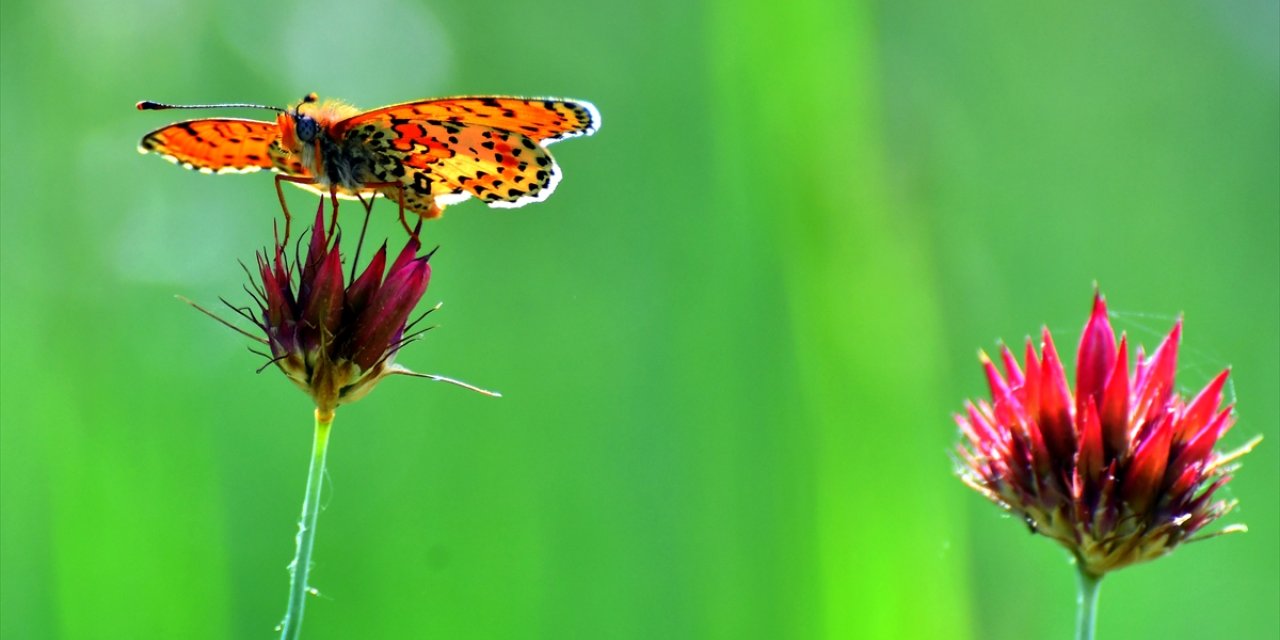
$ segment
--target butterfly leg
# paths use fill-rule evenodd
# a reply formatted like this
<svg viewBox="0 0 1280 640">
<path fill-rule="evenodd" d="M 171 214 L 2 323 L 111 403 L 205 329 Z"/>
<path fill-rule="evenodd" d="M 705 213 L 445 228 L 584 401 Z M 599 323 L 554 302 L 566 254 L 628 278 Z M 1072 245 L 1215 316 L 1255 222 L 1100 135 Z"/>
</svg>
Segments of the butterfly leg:
<svg viewBox="0 0 1280 640">
<path fill-rule="evenodd" d="M 303 185 L 314 185 L 315 181 L 310 177 L 289 176 L 278 173 L 275 177 L 275 184 L 279 200 L 285 220 L 285 225 L 284 242 L 287 242 L 290 236 L 291 220 L 291 215 L 288 209 L 281 185 L 284 182 Z"/>
<path fill-rule="evenodd" d="M 361 203 L 366 212 L 353 258 L 351 262 L 351 273 L 348 281 L 353 282 L 356 280 L 356 267 L 358 263 L 373 205 L 378 194 L 374 192 L 366 203 L 361 193 L 357 192 L 356 197 Z"/>
<path fill-rule="evenodd" d="M 330 186 L 331 208 L 331 218 L 329 228 L 330 236 L 336 231 L 338 209 L 337 185 L 335 184 Z"/>
<path fill-rule="evenodd" d="M 395 190 L 398 207 L 399 220 L 404 228 L 411 236 L 415 235 L 413 230 L 408 226 L 405 214 L 405 196 L 404 185 L 399 182 L 384 182 L 382 183 L 367 183 L 363 186 L 367 188 L 380 190 L 385 196 L 390 197 L 386 191 L 391 190 Z"/>
<path fill-rule="evenodd" d="M 398 218 L 402 225 L 409 234 L 415 238 L 417 238 L 417 234 L 415 230 L 410 230 L 405 215 L 405 205 L 404 188 L 403 184 L 397 183 L 395 186 L 398 196 Z"/>
<path fill-rule="evenodd" d="M 398 217 L 403 227 L 412 237 L 417 238 L 417 231 L 409 228 L 405 214 L 404 189 L 402 184 L 396 184 L 398 195 L 399 208 Z M 421 225 L 419 224 L 417 228 L 420 229 Z"/>
</svg>

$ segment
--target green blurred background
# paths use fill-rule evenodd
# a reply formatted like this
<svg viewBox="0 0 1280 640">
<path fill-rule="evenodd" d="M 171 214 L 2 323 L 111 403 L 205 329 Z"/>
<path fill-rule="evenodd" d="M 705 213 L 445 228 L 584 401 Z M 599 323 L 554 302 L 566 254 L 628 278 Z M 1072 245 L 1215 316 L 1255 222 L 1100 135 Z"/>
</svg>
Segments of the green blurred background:
<svg viewBox="0 0 1280 640">
<path fill-rule="evenodd" d="M 1275 1 L 1087 3 L 1048 7 L 1008 1 L 601 3 L 346 2 L 200 3 L 5 0 L 0 4 L 3 140 L 0 432 L 0 634 L 5 638 L 269 638 L 282 613 L 311 436 L 309 400 L 246 350 L 247 342 L 172 298 L 243 300 L 241 261 L 268 242 L 277 204 L 268 175 L 205 177 L 135 153 L 138 137 L 176 116 L 135 112 L 134 101 L 289 103 L 311 90 L 365 107 L 459 92 L 564 95 L 594 100 L 604 115 L 601 133 L 554 147 L 567 177 L 550 201 L 514 212 L 460 204 L 428 230 L 440 248 L 426 302 L 445 301 L 436 329 L 401 355 L 403 364 L 503 390 L 501 401 L 420 380 L 396 379 L 337 414 L 305 638 L 1069 638 L 1075 579 L 1064 553 L 964 488 L 952 475 L 953 411 L 985 390 L 974 352 L 1048 327 L 1072 351 L 1098 281 L 1130 338 L 1150 346 L 1185 312 L 1181 390 L 1192 393 L 1229 364 L 1240 418 L 1225 447 L 1267 436 L 1226 491 L 1252 532 L 1194 545 L 1104 581 L 1100 638 L 1275 638 L 1280 628 L 1280 49 Z M 375 236 L 404 237 L 385 203 L 376 213 Z M 315 201 L 296 189 L 289 198 L 303 212 Z"/>
</svg>

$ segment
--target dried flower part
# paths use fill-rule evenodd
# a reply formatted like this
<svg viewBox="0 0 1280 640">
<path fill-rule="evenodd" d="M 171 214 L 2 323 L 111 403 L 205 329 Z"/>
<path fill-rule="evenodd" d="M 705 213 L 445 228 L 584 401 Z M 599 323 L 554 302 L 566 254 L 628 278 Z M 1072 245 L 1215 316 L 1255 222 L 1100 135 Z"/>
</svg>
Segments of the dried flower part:
<svg viewBox="0 0 1280 640">
<path fill-rule="evenodd" d="M 394 355 L 403 342 L 407 320 L 425 292 L 430 276 L 429 255 L 419 257 L 420 244 L 416 238 L 410 240 L 384 275 L 386 252 L 385 244 L 349 286 L 345 285 L 338 236 L 326 234 L 321 198 L 306 257 L 299 263 L 290 261 L 285 247 L 277 242 L 271 259 L 259 253 L 257 291 L 261 308 L 259 326 L 265 332 L 274 364 L 314 399 L 319 410 L 330 413 L 339 405 L 363 398 L 384 376 L 408 372 L 394 364 Z"/>
<path fill-rule="evenodd" d="M 1181 335 L 1181 320 L 1148 358 L 1139 349 L 1131 373 L 1126 338 L 1116 341 L 1102 296 L 1098 294 L 1078 348 L 1074 396 L 1048 329 L 1044 330 L 1039 354 L 1029 339 L 1022 367 L 1007 346 L 1000 350 L 1003 372 L 983 353 L 980 358 L 991 392 L 991 401 L 967 402 L 963 413 L 955 416 L 965 440 L 958 447 L 961 479 L 989 499 L 1025 520 L 1034 532 L 1053 538 L 1074 554 L 1084 570 L 1094 576 L 1163 555 L 1235 507 L 1235 501 L 1215 500 L 1214 493 L 1230 479 L 1231 462 L 1255 446 L 1258 438 L 1232 454 L 1215 453 L 1214 446 L 1234 423 L 1233 406 L 1221 407 L 1228 371 L 1223 371 L 1189 402 L 1174 391 L 1177 351 Z"/>
</svg>

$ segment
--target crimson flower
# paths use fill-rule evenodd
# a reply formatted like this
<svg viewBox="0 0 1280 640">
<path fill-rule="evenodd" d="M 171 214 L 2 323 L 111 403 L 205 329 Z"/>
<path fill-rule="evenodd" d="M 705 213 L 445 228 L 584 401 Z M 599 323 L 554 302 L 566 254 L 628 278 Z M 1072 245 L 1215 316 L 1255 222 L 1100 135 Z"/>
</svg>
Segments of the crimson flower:
<svg viewBox="0 0 1280 640">
<path fill-rule="evenodd" d="M 980 355 L 993 399 L 966 403 L 964 412 L 955 416 L 964 438 L 958 447 L 960 479 L 990 500 L 1023 519 L 1033 531 L 1054 539 L 1074 555 L 1083 574 L 1099 578 L 1109 571 L 1162 556 L 1235 507 L 1235 501 L 1213 498 L 1234 471 L 1233 462 L 1252 448 L 1260 438 L 1229 454 L 1215 452 L 1214 446 L 1235 421 L 1232 405 L 1220 407 L 1229 371 L 1225 369 L 1188 401 L 1174 391 L 1175 365 L 1182 324 L 1180 319 L 1148 358 L 1139 347 L 1131 372 L 1126 337 L 1115 338 L 1103 298 L 1098 293 L 1078 348 L 1074 395 L 1048 330 L 1044 329 L 1039 356 L 1029 339 L 1022 368 L 1009 348 L 1002 346 L 1003 375 L 985 354 Z M 1245 529 L 1239 524 L 1223 532 Z"/>
<path fill-rule="evenodd" d="M 358 277 L 353 270 L 350 284 L 344 282 L 339 235 L 325 232 L 322 197 L 316 216 L 306 258 L 290 260 L 285 245 L 277 239 L 271 259 L 262 253 L 257 255 L 258 270 L 248 287 L 258 307 L 257 312 L 224 302 L 227 306 L 260 329 L 266 338 L 249 333 L 186 298 L 178 297 L 210 317 L 269 348 L 271 354 L 263 354 L 315 402 L 318 415 L 330 420 L 337 406 L 357 401 L 367 395 L 382 378 L 397 374 L 450 383 L 495 398 L 502 394 L 441 375 L 416 373 L 393 362 L 400 348 L 427 330 L 405 333 L 423 317 L 411 323 L 407 320 L 426 291 L 432 270 L 428 262 L 433 252 L 418 256 L 420 224 L 388 269 L 385 242 Z M 439 303 L 422 317 L 440 307 Z"/>
<path fill-rule="evenodd" d="M 431 275 L 430 254 L 419 256 L 420 241 L 412 236 L 388 269 L 385 243 L 370 261 L 362 273 L 345 286 L 340 250 L 340 234 L 326 235 L 322 201 L 312 230 L 307 257 L 299 264 L 290 262 L 285 247 L 277 241 L 272 259 L 258 254 L 259 281 L 255 283 L 261 317 L 254 322 L 265 332 L 273 363 L 294 383 L 311 395 L 320 411 L 332 411 L 337 405 L 353 402 L 363 397 L 385 376 L 407 371 L 394 364 L 394 356 L 402 343 L 407 320 L 426 290 Z"/>
</svg>

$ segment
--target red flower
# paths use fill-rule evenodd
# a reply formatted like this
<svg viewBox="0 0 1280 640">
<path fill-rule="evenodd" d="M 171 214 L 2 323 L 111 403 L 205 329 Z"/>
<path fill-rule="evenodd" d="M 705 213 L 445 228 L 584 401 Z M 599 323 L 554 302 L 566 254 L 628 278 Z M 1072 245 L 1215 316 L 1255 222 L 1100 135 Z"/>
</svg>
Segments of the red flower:
<svg viewBox="0 0 1280 640">
<path fill-rule="evenodd" d="M 394 363 L 397 350 L 426 331 L 405 334 L 413 324 L 407 320 L 426 290 L 432 272 L 428 261 L 434 251 L 420 256 L 417 229 L 388 269 L 386 265 L 387 252 L 385 243 L 349 285 L 344 283 L 339 236 L 326 234 L 321 197 L 306 259 L 290 261 L 285 245 L 277 240 L 271 259 L 259 253 L 257 278 L 250 285 L 259 309 L 256 314 L 226 302 L 227 306 L 263 330 L 265 339 L 245 331 L 192 301 L 181 298 L 197 309 L 242 334 L 269 347 L 269 361 L 314 399 L 318 412 L 330 416 L 337 406 L 361 399 L 385 376 L 399 374 L 445 382 L 497 398 L 502 395 L 446 376 L 413 372 Z"/>
<path fill-rule="evenodd" d="M 1034 532 L 1053 538 L 1074 554 L 1084 572 L 1097 577 L 1115 569 L 1161 556 L 1234 508 L 1236 501 L 1214 500 L 1214 493 L 1229 480 L 1233 461 L 1250 450 L 1260 437 L 1230 455 L 1213 451 L 1215 445 L 1234 422 L 1233 404 L 1221 408 L 1223 390 L 1229 371 L 1224 370 L 1188 402 L 1173 389 L 1181 322 L 1176 323 L 1159 347 L 1147 358 L 1139 347 L 1131 374 L 1126 338 L 1116 341 L 1102 296 L 1098 294 L 1079 346 L 1074 396 L 1047 328 L 1044 332 L 1039 357 L 1029 339 L 1022 369 L 1007 346 L 1001 349 L 1004 376 L 984 353 L 980 357 L 991 389 L 992 401 L 969 402 L 956 420 L 966 441 L 958 446 L 961 480 L 992 501 L 1025 520 Z"/>
<path fill-rule="evenodd" d="M 290 262 L 284 245 L 276 243 L 273 258 L 258 254 L 259 282 L 255 282 L 261 318 L 252 318 L 266 334 L 273 363 L 302 389 L 311 395 L 320 411 L 332 411 L 336 406 L 361 399 L 386 375 L 410 372 L 394 364 L 394 356 L 405 341 L 406 322 L 426 290 L 431 272 L 428 255 L 418 256 L 420 244 L 414 235 L 386 270 L 386 244 L 374 255 L 362 274 L 345 286 L 337 233 L 330 239 L 325 230 L 322 198 L 313 227 L 309 249 L 299 271 L 298 264 Z"/>
</svg>

